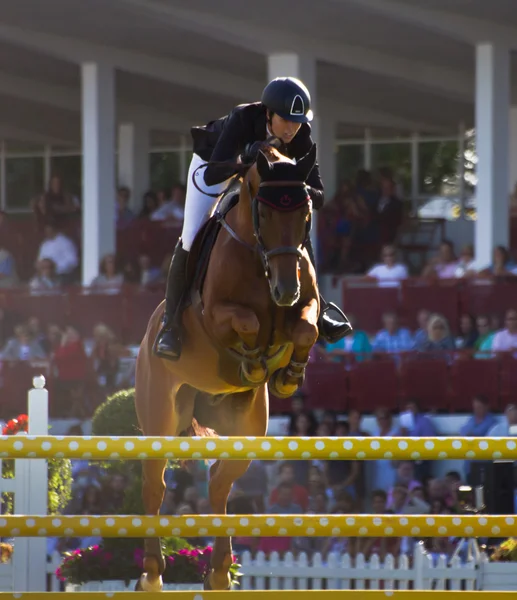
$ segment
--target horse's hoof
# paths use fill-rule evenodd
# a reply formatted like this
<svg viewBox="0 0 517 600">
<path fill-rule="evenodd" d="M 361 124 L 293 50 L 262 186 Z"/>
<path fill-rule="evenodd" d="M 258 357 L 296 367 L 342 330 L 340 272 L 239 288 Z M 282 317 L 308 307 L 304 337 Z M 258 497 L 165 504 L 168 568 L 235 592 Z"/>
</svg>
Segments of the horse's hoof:
<svg viewBox="0 0 517 600">
<path fill-rule="evenodd" d="M 281 369 L 280 371 L 275 372 L 271 378 L 268 383 L 268 388 L 271 393 L 277 397 L 281 399 L 287 399 L 291 397 L 299 388 L 299 382 L 297 381 L 296 383 L 287 385 L 282 383 L 280 380 L 283 374 Z"/>
<path fill-rule="evenodd" d="M 204 581 L 203 586 L 204 591 L 212 591 L 215 589 L 211 586 L 210 581 L 210 575 L 211 574 L 207 575 Z M 228 587 L 220 591 L 230 591 L 231 589 L 231 583 Z"/>
<path fill-rule="evenodd" d="M 144 573 L 137 582 L 135 586 L 135 591 L 152 592 L 161 592 L 163 589 L 163 581 L 161 575 L 154 582 L 150 582 L 147 577 L 147 573 Z"/>
</svg>

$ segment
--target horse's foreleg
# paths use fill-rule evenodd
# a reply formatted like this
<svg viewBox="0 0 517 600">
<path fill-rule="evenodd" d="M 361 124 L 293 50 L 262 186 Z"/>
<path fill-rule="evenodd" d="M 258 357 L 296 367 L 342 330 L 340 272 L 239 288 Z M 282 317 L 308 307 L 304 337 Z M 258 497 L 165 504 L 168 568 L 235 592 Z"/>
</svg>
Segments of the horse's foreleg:
<svg viewBox="0 0 517 600">
<path fill-rule="evenodd" d="M 291 397 L 303 383 L 310 352 L 318 337 L 318 329 L 317 325 L 318 317 L 318 303 L 316 299 L 312 299 L 301 311 L 300 319 L 295 324 L 292 335 L 293 351 L 290 361 L 286 367 L 275 372 L 269 382 L 269 388 L 272 393 L 278 397 L 283 398 Z"/>
<path fill-rule="evenodd" d="M 217 304 L 213 307 L 211 313 L 213 317 L 213 330 L 220 343 L 233 349 L 243 356 L 240 373 L 243 384 L 259 385 L 265 381 L 268 375 L 267 366 L 257 342 L 260 326 L 258 318 L 254 311 L 246 307 L 227 302 Z M 236 334 L 239 340 L 235 343 Z"/>
</svg>

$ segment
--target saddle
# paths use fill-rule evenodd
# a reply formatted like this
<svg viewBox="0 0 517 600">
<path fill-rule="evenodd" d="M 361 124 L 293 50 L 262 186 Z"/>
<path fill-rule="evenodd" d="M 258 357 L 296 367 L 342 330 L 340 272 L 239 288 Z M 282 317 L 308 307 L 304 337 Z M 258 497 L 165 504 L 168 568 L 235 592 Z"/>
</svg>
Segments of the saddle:
<svg viewBox="0 0 517 600">
<path fill-rule="evenodd" d="M 235 176 L 224 193 L 219 199 L 211 216 L 198 232 L 195 238 L 189 254 L 186 273 L 187 281 L 187 302 L 190 298 L 190 303 L 195 304 L 201 302 L 203 286 L 205 280 L 211 253 L 221 229 L 221 219 L 225 217 L 238 202 L 241 188 L 241 180 L 239 176 Z"/>
</svg>

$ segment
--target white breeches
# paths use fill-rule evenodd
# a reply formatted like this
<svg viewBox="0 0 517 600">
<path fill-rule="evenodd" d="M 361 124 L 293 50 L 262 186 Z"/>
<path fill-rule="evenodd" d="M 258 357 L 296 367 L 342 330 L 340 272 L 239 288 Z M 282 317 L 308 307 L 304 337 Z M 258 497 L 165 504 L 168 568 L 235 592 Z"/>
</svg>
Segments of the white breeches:
<svg viewBox="0 0 517 600">
<path fill-rule="evenodd" d="M 198 155 L 194 153 L 189 167 L 182 234 L 182 247 L 189 252 L 197 233 L 202 226 L 209 218 L 216 204 L 218 199 L 209 196 L 197 189 L 192 180 L 193 174 L 199 166 L 205 163 Z M 223 182 L 212 186 L 207 186 L 204 181 L 204 175 L 205 167 L 198 169 L 195 175 L 195 180 L 200 189 L 210 194 L 219 194 L 223 192 L 229 183 L 229 180 Z"/>
</svg>

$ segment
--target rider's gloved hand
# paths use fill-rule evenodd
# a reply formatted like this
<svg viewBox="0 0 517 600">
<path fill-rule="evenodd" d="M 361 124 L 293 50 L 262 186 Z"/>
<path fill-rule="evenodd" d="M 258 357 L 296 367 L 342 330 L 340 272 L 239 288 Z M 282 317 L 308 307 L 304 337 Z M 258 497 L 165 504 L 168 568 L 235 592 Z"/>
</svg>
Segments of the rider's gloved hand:
<svg viewBox="0 0 517 600">
<path fill-rule="evenodd" d="M 259 150 L 263 147 L 264 143 L 263 141 L 256 141 L 246 145 L 245 149 L 242 155 L 241 154 L 241 159 L 242 163 L 246 164 L 250 164 L 256 161 Z"/>
</svg>

